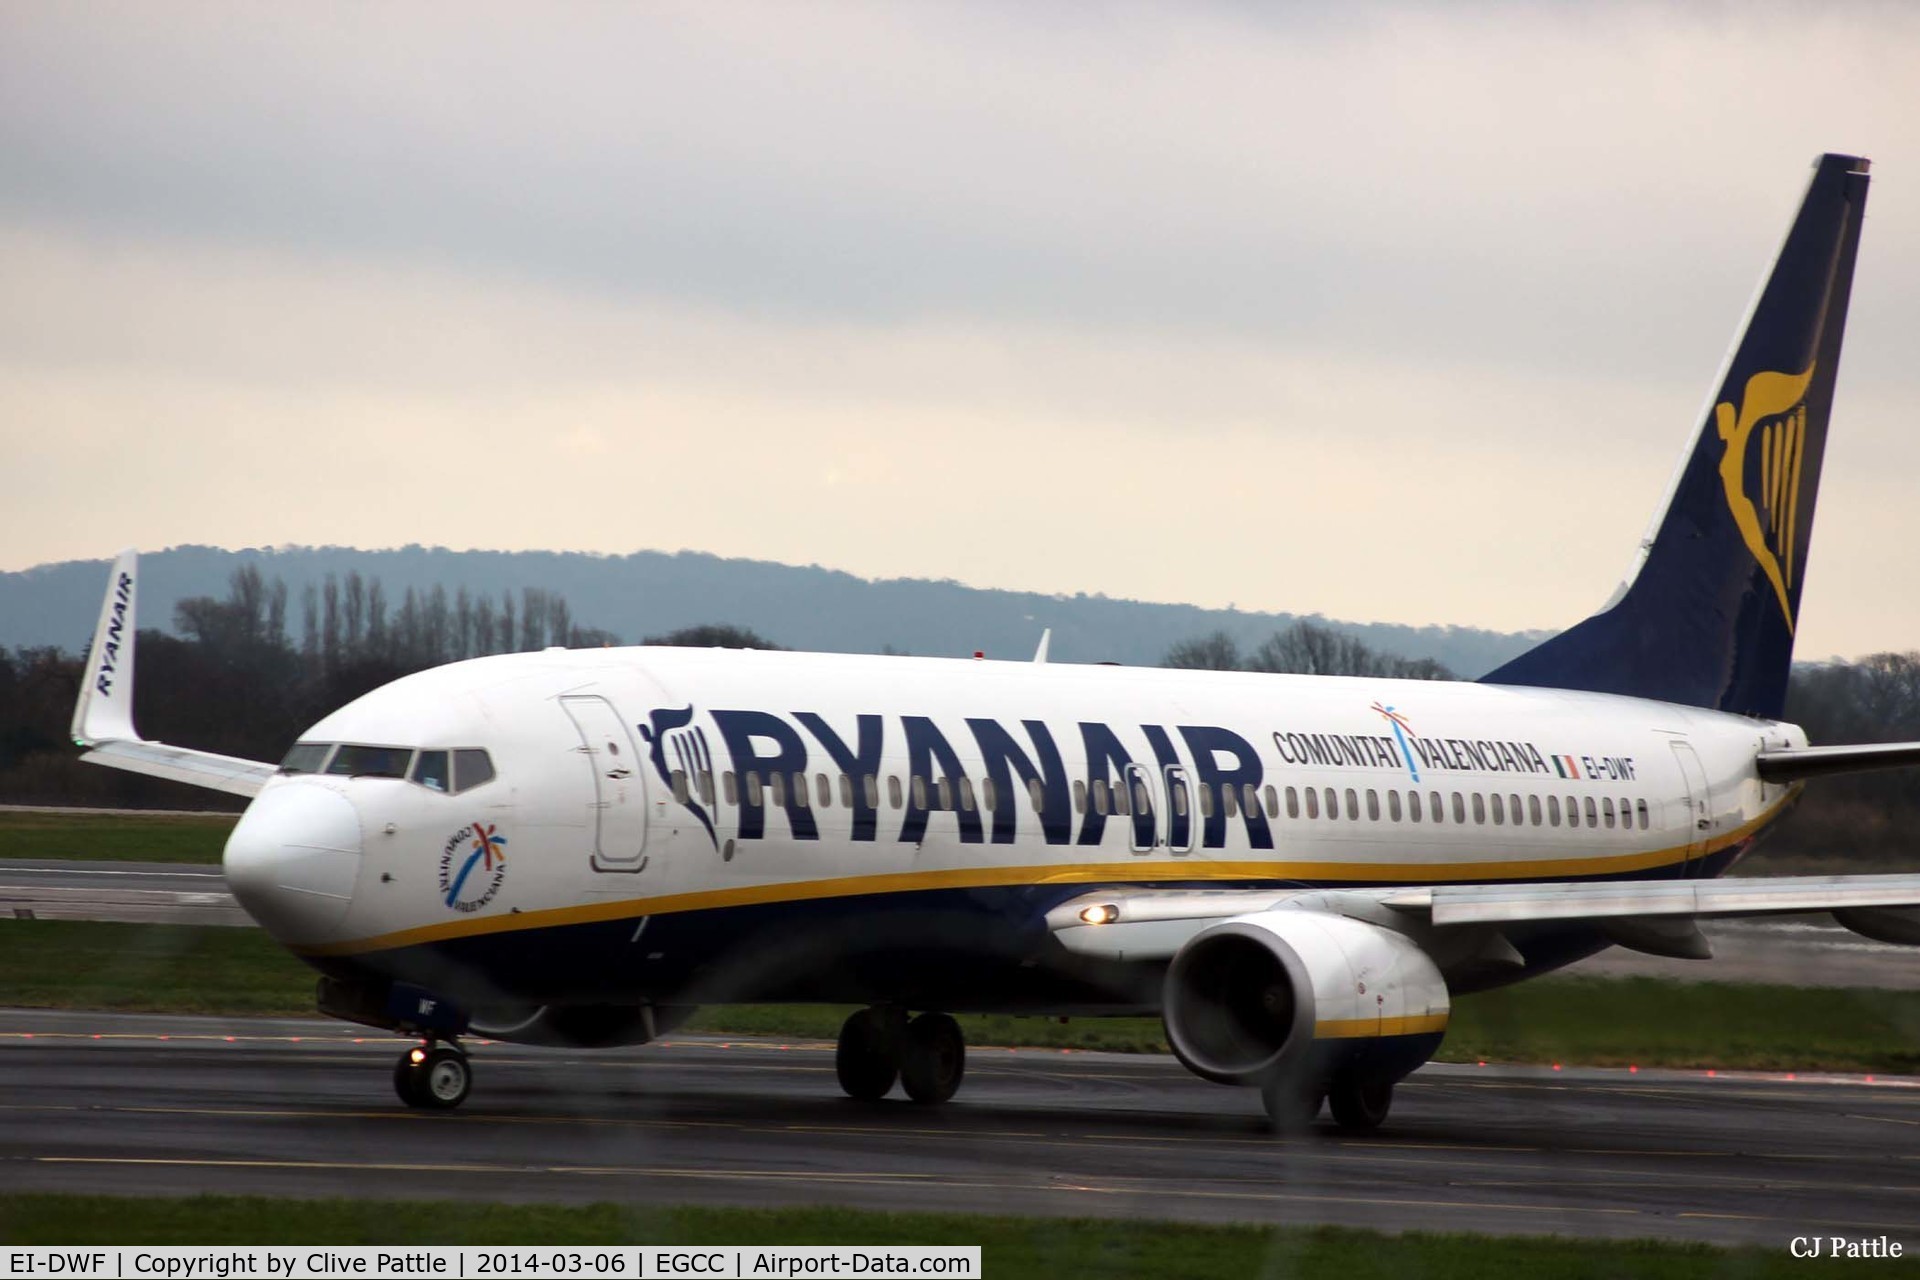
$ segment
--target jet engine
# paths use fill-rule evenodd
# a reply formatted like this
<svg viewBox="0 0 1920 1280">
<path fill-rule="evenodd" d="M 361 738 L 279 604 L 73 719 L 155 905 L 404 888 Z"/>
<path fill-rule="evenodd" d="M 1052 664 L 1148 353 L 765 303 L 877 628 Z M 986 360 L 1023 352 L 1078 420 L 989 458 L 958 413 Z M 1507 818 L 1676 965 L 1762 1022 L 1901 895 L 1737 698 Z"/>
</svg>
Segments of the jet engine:
<svg viewBox="0 0 1920 1280">
<path fill-rule="evenodd" d="M 1317 910 L 1282 908 L 1223 921 L 1196 934 L 1175 954 L 1167 973 L 1163 1011 L 1167 1039 L 1181 1062 L 1201 1077 L 1221 1083 L 1268 1086 L 1283 1077 L 1303 1082 L 1315 1098 L 1345 1077 L 1389 1086 L 1430 1058 L 1443 1036 L 1450 1008 L 1447 985 L 1432 959 L 1413 940 L 1374 923 Z"/>
</svg>

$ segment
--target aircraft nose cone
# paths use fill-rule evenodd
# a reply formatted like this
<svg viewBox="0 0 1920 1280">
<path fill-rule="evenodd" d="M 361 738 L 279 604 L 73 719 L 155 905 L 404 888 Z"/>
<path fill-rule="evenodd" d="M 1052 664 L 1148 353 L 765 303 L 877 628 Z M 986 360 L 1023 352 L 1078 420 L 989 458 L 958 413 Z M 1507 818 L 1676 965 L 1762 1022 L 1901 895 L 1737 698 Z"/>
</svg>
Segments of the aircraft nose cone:
<svg viewBox="0 0 1920 1280">
<path fill-rule="evenodd" d="M 293 944 L 327 942 L 346 915 L 361 863 L 362 841 L 359 813 L 348 799 L 324 785 L 296 782 L 267 787 L 253 801 L 233 831 L 225 848 L 223 868 L 228 887 L 244 909 L 280 940 Z"/>
</svg>

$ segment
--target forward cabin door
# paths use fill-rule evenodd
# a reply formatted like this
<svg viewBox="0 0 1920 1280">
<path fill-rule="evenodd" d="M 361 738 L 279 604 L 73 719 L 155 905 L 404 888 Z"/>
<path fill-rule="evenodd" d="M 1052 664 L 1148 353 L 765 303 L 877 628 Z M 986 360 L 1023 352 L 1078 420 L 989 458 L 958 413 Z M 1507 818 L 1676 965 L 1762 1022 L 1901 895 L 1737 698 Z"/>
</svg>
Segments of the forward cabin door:
<svg viewBox="0 0 1920 1280">
<path fill-rule="evenodd" d="M 1711 827 L 1711 798 L 1705 772 L 1698 755 L 1689 743 L 1674 740 L 1671 745 L 1679 766 L 1688 793 L 1686 831 L 1688 861 L 1679 874 L 1691 878 L 1704 875 L 1704 866 L 1698 860 L 1705 851 Z"/>
<path fill-rule="evenodd" d="M 592 867 L 596 872 L 637 873 L 646 869 L 647 805 L 644 762 L 623 719 L 605 697 L 572 694 L 558 699 L 578 732 L 580 745 L 575 748 L 592 777 L 593 842 Z"/>
</svg>

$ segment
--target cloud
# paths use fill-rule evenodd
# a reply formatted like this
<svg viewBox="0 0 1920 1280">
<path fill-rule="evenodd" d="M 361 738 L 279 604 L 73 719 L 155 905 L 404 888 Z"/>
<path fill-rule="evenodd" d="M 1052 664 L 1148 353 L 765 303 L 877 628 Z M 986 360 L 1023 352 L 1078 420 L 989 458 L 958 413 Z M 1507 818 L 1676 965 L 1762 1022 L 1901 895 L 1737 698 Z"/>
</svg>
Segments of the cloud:
<svg viewBox="0 0 1920 1280">
<path fill-rule="evenodd" d="M 0 532 L 16 565 L 130 542 L 443 541 L 458 545 L 681 546 L 1006 585 L 1497 626 L 1557 625 L 1604 597 L 1654 502 L 1722 347 L 1817 150 L 1857 147 L 1878 162 L 1802 643 L 1848 649 L 1910 641 L 1920 609 L 1886 598 L 1915 450 L 1901 424 L 1920 378 L 1904 347 L 1920 326 L 1920 108 L 1906 65 L 1920 17 L 1894 6 L 1393 6 L 1327 13 L 1305 7 L 503 6 L 220 6 L 0 10 L 0 439 L 18 477 Z"/>
</svg>

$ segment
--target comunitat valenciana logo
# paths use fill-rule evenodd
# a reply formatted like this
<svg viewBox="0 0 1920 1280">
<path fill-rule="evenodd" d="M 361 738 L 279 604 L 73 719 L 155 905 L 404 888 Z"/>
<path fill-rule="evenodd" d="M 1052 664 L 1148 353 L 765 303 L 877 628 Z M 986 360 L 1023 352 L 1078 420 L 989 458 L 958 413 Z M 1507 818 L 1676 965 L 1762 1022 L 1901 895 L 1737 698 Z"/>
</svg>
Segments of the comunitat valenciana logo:
<svg viewBox="0 0 1920 1280">
<path fill-rule="evenodd" d="M 505 876 L 504 847 L 508 839 L 498 833 L 496 824 L 475 823 L 454 833 L 446 842 L 439 864 L 439 886 L 447 906 L 456 911 L 471 913 L 486 907 L 498 893 Z"/>
</svg>

